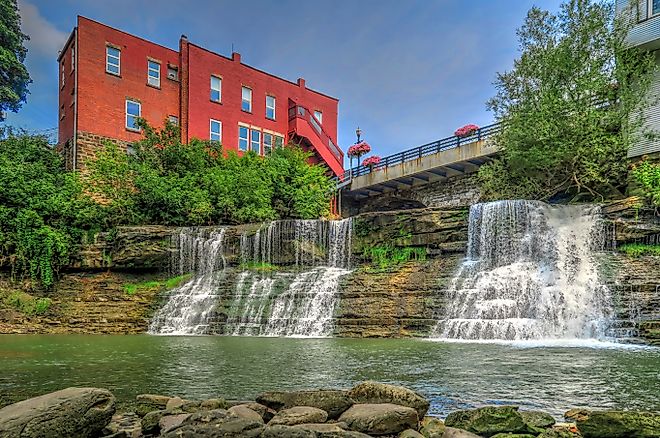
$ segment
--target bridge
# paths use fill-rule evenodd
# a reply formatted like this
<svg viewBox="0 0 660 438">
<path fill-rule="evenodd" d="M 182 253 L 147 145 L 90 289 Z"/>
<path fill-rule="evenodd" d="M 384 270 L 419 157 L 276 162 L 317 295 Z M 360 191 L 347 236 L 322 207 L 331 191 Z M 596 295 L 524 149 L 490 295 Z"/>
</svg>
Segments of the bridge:
<svg viewBox="0 0 660 438">
<path fill-rule="evenodd" d="M 348 170 L 336 178 L 337 188 L 341 190 L 343 196 L 348 196 L 358 199 L 379 195 L 386 192 L 415 187 L 477 171 L 479 167 L 491 160 L 499 150 L 493 140 L 502 127 L 498 122 L 481 128 L 468 137 L 451 136 L 382 158 L 379 164 L 371 166 L 360 165 Z"/>
</svg>

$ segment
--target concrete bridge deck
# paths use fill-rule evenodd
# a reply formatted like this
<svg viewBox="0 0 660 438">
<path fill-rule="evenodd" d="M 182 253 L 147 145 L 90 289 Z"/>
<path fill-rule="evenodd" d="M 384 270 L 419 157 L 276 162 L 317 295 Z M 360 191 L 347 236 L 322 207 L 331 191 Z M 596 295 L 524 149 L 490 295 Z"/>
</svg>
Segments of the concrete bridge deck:
<svg viewBox="0 0 660 438">
<path fill-rule="evenodd" d="M 477 171 L 479 167 L 491 160 L 499 150 L 494 141 L 495 134 L 501 129 L 499 123 L 481 128 L 471 136 L 462 138 L 452 136 L 383 158 L 379 164 L 372 167 L 357 166 L 338 178 L 338 187 L 342 189 L 342 195 L 358 199 L 377 195 L 387 192 L 423 185 Z"/>
</svg>

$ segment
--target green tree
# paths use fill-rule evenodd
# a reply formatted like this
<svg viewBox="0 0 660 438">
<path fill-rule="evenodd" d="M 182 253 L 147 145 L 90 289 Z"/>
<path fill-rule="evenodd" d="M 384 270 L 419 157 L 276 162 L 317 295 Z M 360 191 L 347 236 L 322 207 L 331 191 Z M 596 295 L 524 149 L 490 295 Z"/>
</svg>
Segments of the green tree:
<svg viewBox="0 0 660 438">
<path fill-rule="evenodd" d="M 32 81 L 24 64 L 27 51 L 23 43 L 30 38 L 21 31 L 21 21 L 16 0 L 0 0 L 0 121 L 4 120 L 3 115 L 4 110 L 18 111 L 25 100 L 28 93 L 27 85 Z"/>
<path fill-rule="evenodd" d="M 626 46 L 624 40 L 629 28 L 628 22 L 617 17 L 612 3 L 590 0 L 569 0 L 562 4 L 558 13 L 554 14 L 535 7 L 529 11 L 524 24 L 518 31 L 521 54 L 511 71 L 498 74 L 495 84 L 498 93 L 487 104 L 505 127 L 496 140 L 502 149 L 501 157 L 480 170 L 483 193 L 487 199 L 516 198 L 548 199 L 556 195 L 597 199 L 618 195 L 625 185 L 627 171 L 626 152 L 633 141 L 642 134 L 640 109 L 647 105 L 647 92 L 654 66 L 652 56 Z"/>
</svg>

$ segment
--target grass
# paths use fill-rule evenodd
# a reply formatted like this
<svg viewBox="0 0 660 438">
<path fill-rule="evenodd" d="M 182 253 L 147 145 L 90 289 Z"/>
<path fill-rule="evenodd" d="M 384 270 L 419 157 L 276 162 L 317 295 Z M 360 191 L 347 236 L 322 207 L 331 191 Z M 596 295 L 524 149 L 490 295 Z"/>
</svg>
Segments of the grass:
<svg viewBox="0 0 660 438">
<path fill-rule="evenodd" d="M 381 245 L 363 249 L 363 257 L 371 262 L 375 269 L 382 271 L 388 270 L 401 264 L 412 260 L 421 261 L 426 260 L 426 249 L 419 247 L 397 247 L 385 245 Z"/>
<path fill-rule="evenodd" d="M 28 316 L 43 315 L 47 313 L 52 303 L 51 299 L 43 297 L 39 298 L 33 296 L 23 291 L 0 291 L 0 299 L 4 305 Z"/>
<path fill-rule="evenodd" d="M 166 290 L 173 289 L 191 278 L 191 274 L 186 274 L 159 281 L 148 281 L 140 283 L 126 284 L 123 285 L 124 292 L 128 295 L 134 295 L 140 292 L 155 290 Z"/>
<path fill-rule="evenodd" d="M 277 271 L 279 268 L 275 265 L 265 262 L 246 262 L 248 263 L 243 263 L 238 267 L 241 269 L 248 270 L 252 270 L 268 272 Z"/>
<path fill-rule="evenodd" d="M 646 244 L 634 243 L 632 244 L 626 244 L 622 245 L 618 248 L 620 252 L 622 252 L 629 256 L 634 257 L 639 257 L 645 255 L 649 255 L 660 256 L 660 245 L 652 245 Z"/>
</svg>

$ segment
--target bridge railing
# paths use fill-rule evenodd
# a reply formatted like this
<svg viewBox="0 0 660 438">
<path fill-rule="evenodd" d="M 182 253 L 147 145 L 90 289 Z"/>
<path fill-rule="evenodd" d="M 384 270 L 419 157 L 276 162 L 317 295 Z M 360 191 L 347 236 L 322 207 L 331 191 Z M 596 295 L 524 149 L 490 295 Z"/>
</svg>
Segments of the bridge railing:
<svg viewBox="0 0 660 438">
<path fill-rule="evenodd" d="M 472 135 L 461 137 L 455 135 L 448 137 L 394 154 L 382 158 L 379 164 L 371 166 L 360 165 L 347 170 L 341 175 L 334 178 L 337 184 L 337 188 L 343 187 L 349 184 L 352 179 L 364 175 L 392 166 L 415 160 L 447 150 L 459 147 L 462 145 L 485 139 L 494 135 L 500 131 L 501 127 L 499 122 L 479 128 Z"/>
</svg>

